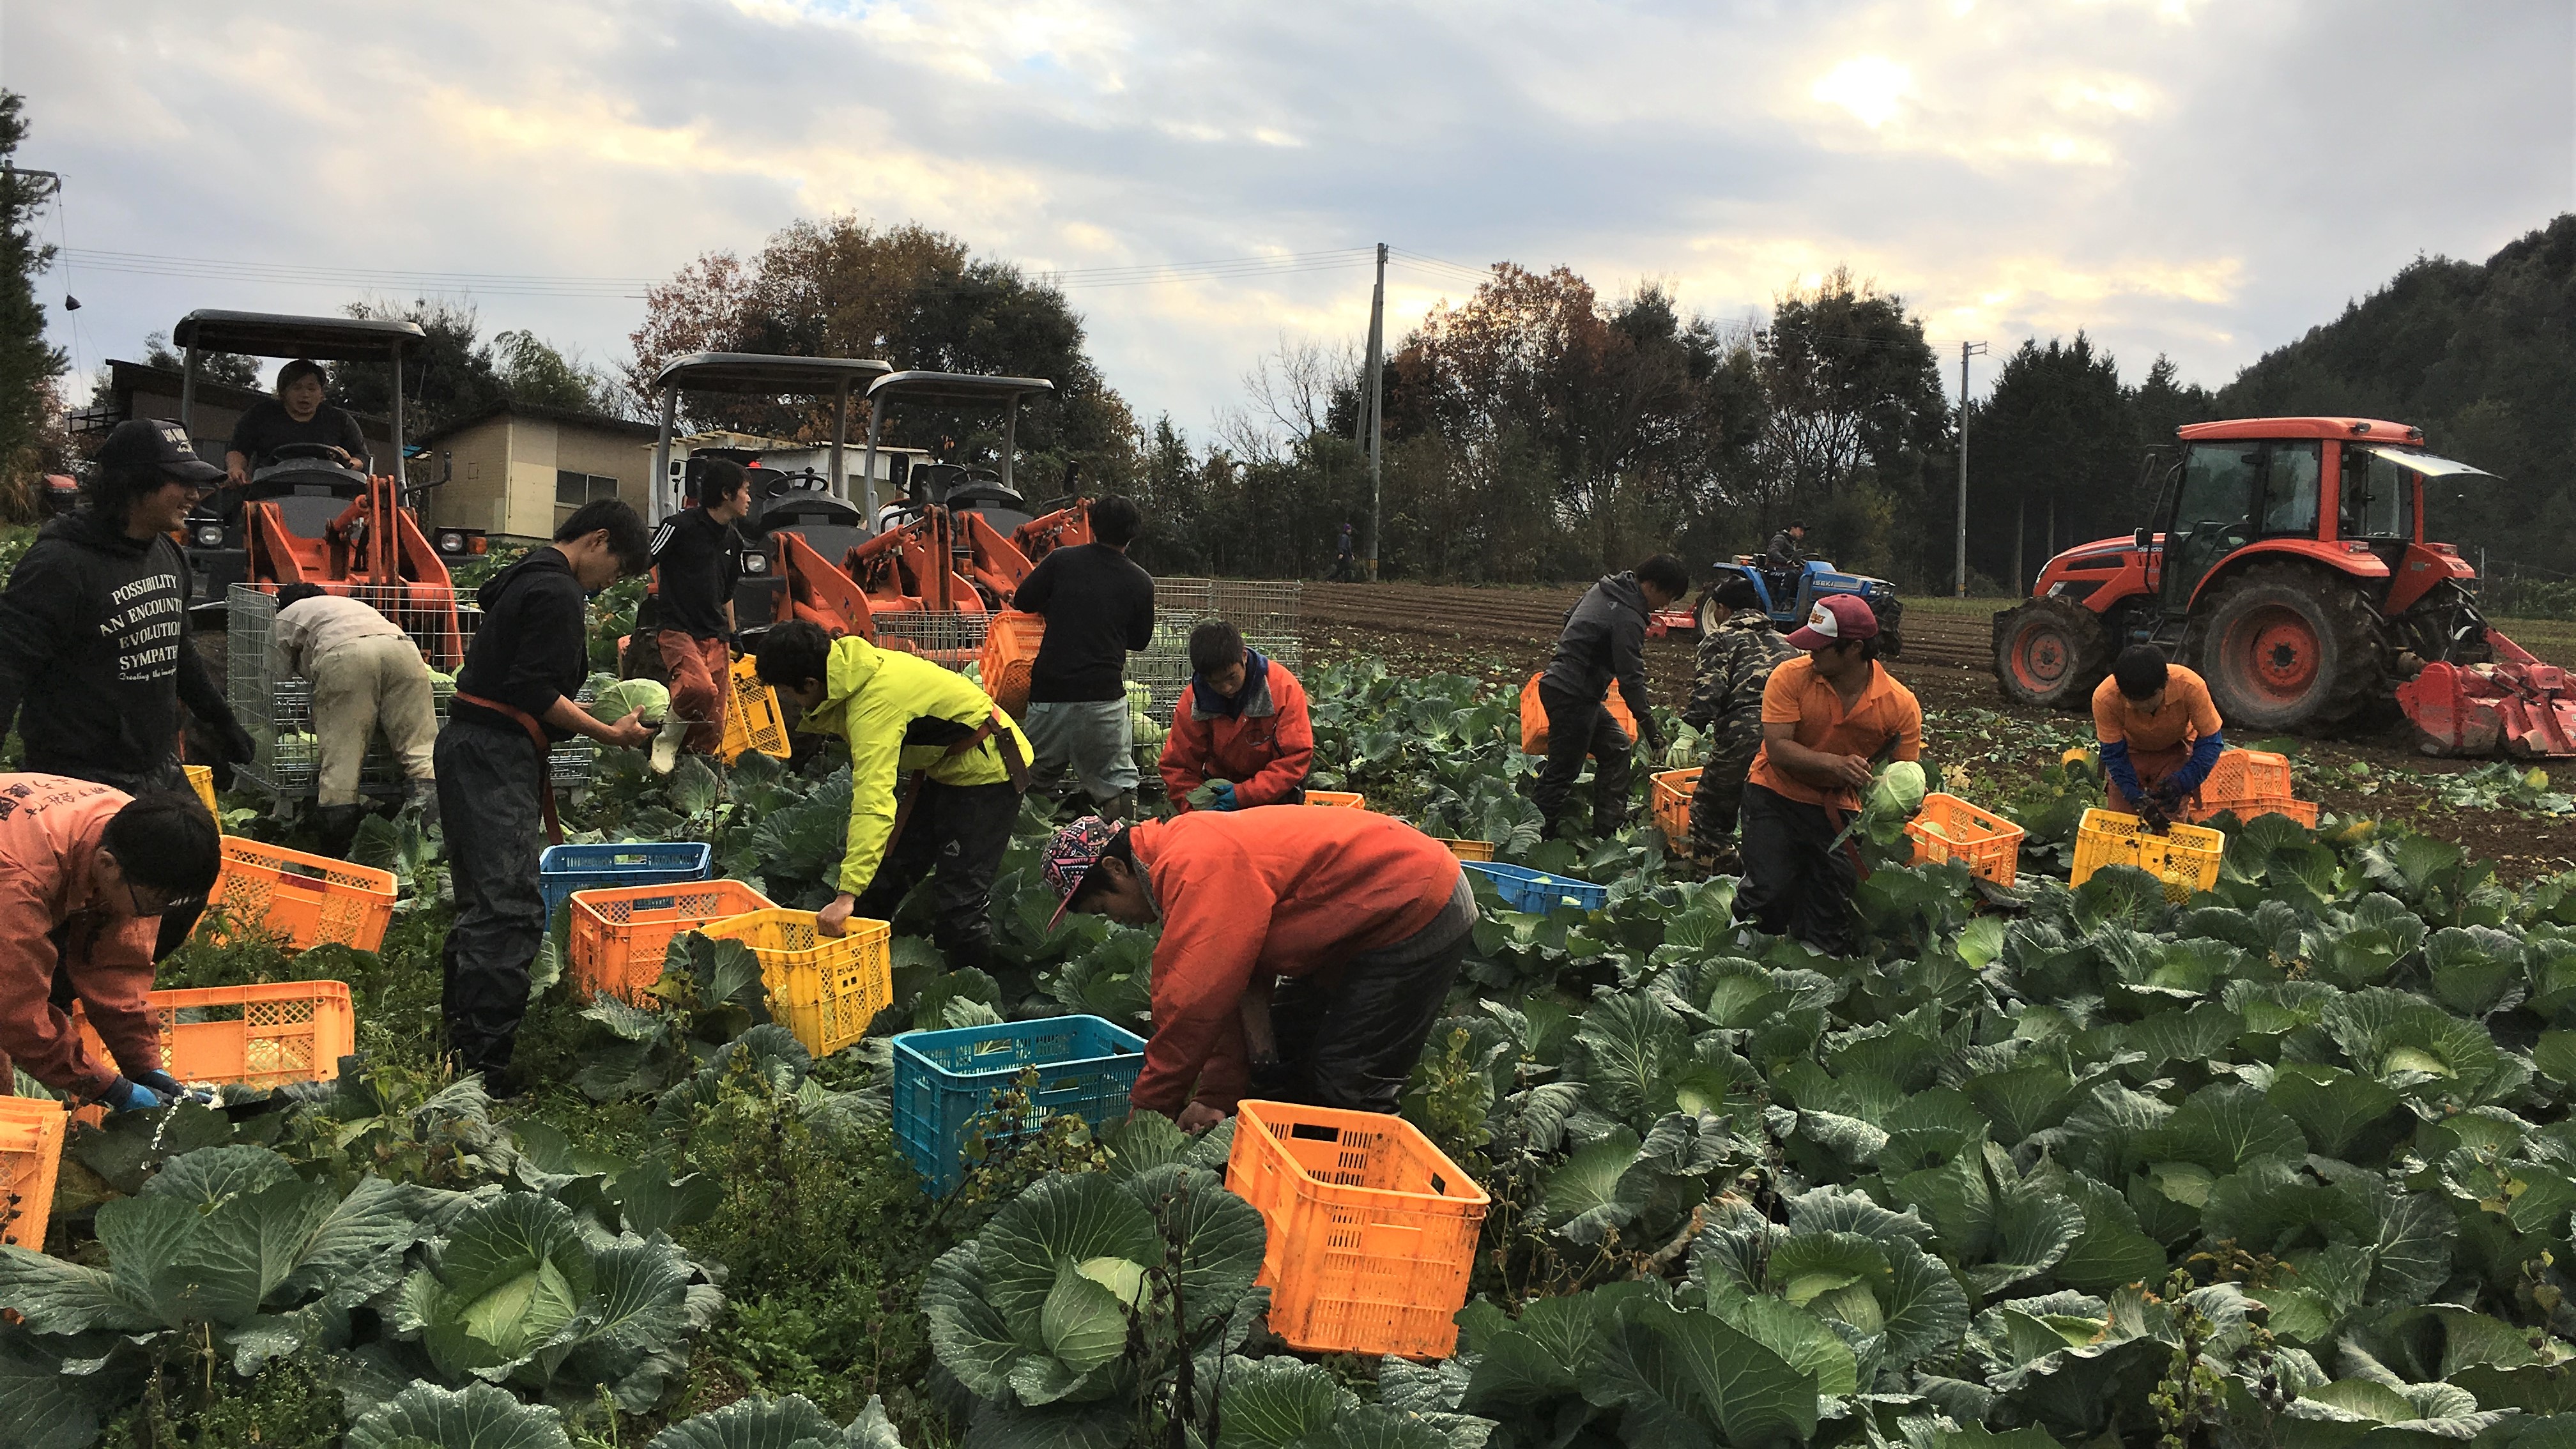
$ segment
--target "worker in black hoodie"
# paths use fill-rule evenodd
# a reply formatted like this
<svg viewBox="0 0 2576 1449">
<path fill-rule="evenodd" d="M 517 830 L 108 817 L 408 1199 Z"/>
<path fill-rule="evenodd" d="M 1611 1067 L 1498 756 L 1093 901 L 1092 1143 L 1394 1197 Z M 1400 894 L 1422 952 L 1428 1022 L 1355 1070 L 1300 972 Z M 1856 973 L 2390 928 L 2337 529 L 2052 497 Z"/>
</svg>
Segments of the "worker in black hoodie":
<svg viewBox="0 0 2576 1449">
<path fill-rule="evenodd" d="M 1661 753 L 1662 742 L 1654 722 L 1644 674 L 1643 646 L 1649 613 L 1664 608 L 1689 590 L 1687 568 L 1671 555 L 1657 554 L 1628 572 L 1602 577 L 1568 613 L 1553 658 L 1539 680 L 1538 695 L 1547 717 L 1549 737 L 1546 759 L 1533 794 L 1551 837 L 1561 833 L 1567 802 L 1588 754 L 1596 766 L 1593 792 L 1595 833 L 1608 838 L 1627 822 L 1632 771 L 1631 742 L 1603 703 L 1615 680 L 1651 752 Z"/>
<path fill-rule="evenodd" d="M 587 675 L 586 595 L 650 567 L 649 535 L 641 518 L 621 500 L 596 500 L 575 511 L 558 529 L 553 543 L 532 551 L 480 587 L 482 620 L 461 669 L 449 719 L 434 748 L 434 768 L 457 910 L 442 951 L 444 1016 L 448 1048 L 459 1070 L 481 1072 L 494 1095 L 511 1095 L 518 1084 L 505 1074 L 530 992 L 530 970 L 548 926 L 540 885 L 540 854 L 550 839 L 559 839 L 549 776 L 551 745 L 579 734 L 615 747 L 642 748 L 654 735 L 634 711 L 611 724 L 593 717 L 574 700 Z"/>
<path fill-rule="evenodd" d="M 100 449 L 86 507 L 48 523 L 12 571 L 0 599 L 0 736 L 14 719 L 23 744 L 23 771 L 93 781 L 129 794 L 190 790 L 177 754 L 185 710 L 207 725 L 223 754 L 214 767 L 226 786 L 233 766 L 251 761 L 255 748 L 187 637 L 189 567 L 172 534 L 203 489 L 225 475 L 196 456 L 183 427 L 175 423 L 134 418 L 117 426 Z M 202 908 L 165 913 L 155 959 L 184 943 Z"/>
</svg>

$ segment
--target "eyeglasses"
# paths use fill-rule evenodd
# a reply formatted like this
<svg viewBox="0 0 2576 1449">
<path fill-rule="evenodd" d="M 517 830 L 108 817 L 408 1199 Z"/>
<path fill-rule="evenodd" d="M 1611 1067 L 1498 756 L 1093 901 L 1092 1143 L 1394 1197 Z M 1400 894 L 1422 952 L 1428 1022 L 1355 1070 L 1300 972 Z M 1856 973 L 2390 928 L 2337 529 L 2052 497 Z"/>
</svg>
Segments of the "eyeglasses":
<svg viewBox="0 0 2576 1449">
<path fill-rule="evenodd" d="M 208 899 L 202 894 L 164 899 L 158 906 L 147 907 L 142 889 L 129 879 L 126 886 L 135 916 L 139 918 L 155 918 L 192 909 L 202 909 Z"/>
</svg>

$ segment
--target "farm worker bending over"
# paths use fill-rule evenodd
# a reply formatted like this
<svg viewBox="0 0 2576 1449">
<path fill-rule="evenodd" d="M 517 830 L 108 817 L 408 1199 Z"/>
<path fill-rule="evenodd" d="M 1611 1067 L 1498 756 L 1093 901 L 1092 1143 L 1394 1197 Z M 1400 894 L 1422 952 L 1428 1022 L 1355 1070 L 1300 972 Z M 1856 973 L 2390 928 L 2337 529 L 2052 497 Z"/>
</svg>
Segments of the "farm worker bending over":
<svg viewBox="0 0 2576 1449">
<path fill-rule="evenodd" d="M 1629 572 L 1602 577 L 1568 613 L 1552 659 L 1540 679 L 1538 694 L 1547 718 L 1549 736 L 1546 760 L 1533 793 L 1551 837 L 1562 833 L 1568 799 L 1588 754 L 1594 761 L 1593 809 L 1595 833 L 1607 838 L 1627 822 L 1631 781 L 1630 741 L 1603 703 L 1614 679 L 1651 752 L 1660 753 L 1664 745 L 1655 726 L 1645 679 L 1643 649 L 1648 615 L 1687 593 L 1689 582 L 1686 568 L 1670 555 L 1658 553 Z"/>
<path fill-rule="evenodd" d="M 96 783 L 43 774 L 0 774 L 0 1053 L 0 1082 L 12 1063 L 49 1088 L 120 1111 L 161 1106 L 181 1089 L 164 1071 L 159 1029 L 147 1008 L 160 915 L 205 901 L 220 868 L 217 825 L 192 794 L 160 792 L 137 798 Z M 74 999 L 116 1060 L 112 1066 L 88 1054 L 67 1013 Z"/>
<path fill-rule="evenodd" d="M 1091 817 L 1060 830 L 1049 844 L 1045 875 L 1071 910 L 1100 914 L 1132 926 L 1163 924 L 1150 971 L 1153 1031 L 1130 1101 L 1133 1110 L 1163 1112 L 1193 1132 L 1222 1119 L 1247 1095 L 1391 1115 L 1457 974 L 1477 912 L 1464 872 L 1444 845 L 1399 820 L 1365 811 L 1299 805 L 1246 813 L 1199 812 L 1122 829 Z"/>
<path fill-rule="evenodd" d="M 314 445 L 328 449 L 329 460 L 363 474 L 368 471 L 369 457 L 361 429 L 353 413 L 325 403 L 324 370 L 314 361 L 299 358 L 285 363 L 278 373 L 275 397 L 255 403 L 241 414 L 225 456 L 229 487 L 236 490 L 248 484 L 252 472 L 274 461 L 275 450 L 292 445 Z"/>
<path fill-rule="evenodd" d="M 1111 494 L 1090 502 L 1087 513 L 1093 542 L 1048 552 L 1016 590 L 1014 608 L 1046 617 L 1044 636 L 1031 669 L 1030 701 L 1023 720 L 1035 750 L 1033 782 L 1051 791 L 1069 763 L 1091 806 L 1106 818 L 1125 819 L 1131 814 L 1138 779 L 1132 726 L 1123 679 L 1126 652 L 1148 648 L 1154 631 L 1154 585 L 1151 576 L 1127 558 L 1126 550 L 1141 528 L 1141 515 L 1133 501 Z"/>
<path fill-rule="evenodd" d="M 881 649 L 853 635 L 832 640 L 810 621 L 790 621 L 769 628 L 757 647 L 756 666 L 761 681 L 802 706 L 801 729 L 839 734 L 848 744 L 852 778 L 851 814 L 836 898 L 819 913 L 818 929 L 840 936 L 851 916 L 888 920 L 911 888 L 935 871 L 933 937 L 951 969 L 988 968 L 991 954 L 990 891 L 1028 783 L 1029 739 L 979 688 L 962 676 L 914 655 Z"/>
<path fill-rule="evenodd" d="M 316 584 L 304 583 L 280 588 L 272 638 L 289 671 L 312 683 L 311 716 L 320 751 L 318 819 L 325 854 L 345 858 L 364 814 L 359 789 L 362 762 L 379 727 L 401 765 L 412 795 L 436 819 L 433 753 L 438 727 L 428 668 L 410 635 L 362 600 L 329 594 Z"/>
<path fill-rule="evenodd" d="M 1694 859 L 1730 869 L 1739 863 L 1733 840 L 1744 782 L 1762 742 L 1761 708 L 1764 689 L 1776 665 L 1796 653 L 1773 627 L 1753 583 L 1739 572 L 1720 582 L 1703 608 L 1691 698 L 1683 721 L 1709 737 L 1710 754 L 1695 784 L 1690 807 L 1688 848 Z"/>
<path fill-rule="evenodd" d="M 1787 636 L 1786 643 L 1807 655 L 1778 664 L 1764 688 L 1761 715 L 1764 741 L 1749 773 L 1741 801 L 1744 880 L 1737 907 L 1768 933 L 1787 934 L 1818 950 L 1847 955 L 1852 949 L 1850 896 L 1858 873 L 1852 853 L 1836 846 L 1850 813 L 1859 809 L 1877 762 L 1920 759 L 1922 714 L 1916 697 L 1876 661 L 1877 621 L 1857 595 L 1834 595 L 1816 601 L 1807 624 Z"/>
<path fill-rule="evenodd" d="M 2117 656 L 2112 673 L 2098 685 L 2091 700 L 2110 807 L 2160 823 L 2170 818 L 2197 792 L 2224 750 L 2221 718 L 2203 678 L 2189 668 L 2170 664 L 2152 645 L 2132 645 Z"/>
<path fill-rule="evenodd" d="M 26 771 L 94 781 L 128 793 L 191 790 L 176 754 L 184 705 L 218 742 L 217 785 L 229 786 L 232 766 L 252 761 L 256 748 L 195 651 L 185 627 L 190 570 L 170 532 L 177 529 L 200 489 L 222 475 L 197 458 L 179 424 L 138 419 L 117 425 L 98 453 L 88 507 L 47 523 L 12 572 L 0 601 L 0 736 L 15 717 Z M 184 942 L 196 921 L 196 909 L 182 906 L 164 917 L 156 960 Z"/>
<path fill-rule="evenodd" d="M 484 617 L 459 673 L 448 726 L 437 735 L 434 752 L 436 781 L 457 909 L 443 948 L 443 1007 L 447 1044 L 461 1071 L 479 1071 L 494 1095 L 512 1095 L 520 1084 L 505 1074 L 530 992 L 530 968 L 549 925 L 540 884 L 540 853 L 549 840 L 559 840 L 549 772 L 552 745 L 578 734 L 608 745 L 639 749 L 653 738 L 637 710 L 612 723 L 599 721 L 573 699 L 587 677 L 586 596 L 648 567 L 648 535 L 640 517 L 622 501 L 603 499 L 584 504 L 558 527 L 554 540 L 488 580 L 477 593 Z"/>
<path fill-rule="evenodd" d="M 722 744 L 731 689 L 731 647 L 735 622 L 732 594 L 738 577 L 741 540 L 733 525 L 750 510 L 750 480 L 746 468 L 730 459 L 714 459 L 703 467 L 698 505 L 666 518 L 652 536 L 651 553 L 657 571 L 658 649 L 670 686 L 672 718 L 697 722 L 687 731 L 687 748 L 713 754 Z"/>
<path fill-rule="evenodd" d="M 1172 727 L 1163 747 L 1159 767 L 1172 803 L 1183 813 L 1192 809 L 1187 796 L 1214 780 L 1214 809 L 1225 811 L 1253 806 L 1304 803 L 1304 782 L 1313 754 L 1313 736 L 1305 692 L 1288 668 L 1248 647 L 1233 624 L 1217 619 L 1196 626 L 1189 643 L 1194 679 L 1176 706 Z"/>
</svg>

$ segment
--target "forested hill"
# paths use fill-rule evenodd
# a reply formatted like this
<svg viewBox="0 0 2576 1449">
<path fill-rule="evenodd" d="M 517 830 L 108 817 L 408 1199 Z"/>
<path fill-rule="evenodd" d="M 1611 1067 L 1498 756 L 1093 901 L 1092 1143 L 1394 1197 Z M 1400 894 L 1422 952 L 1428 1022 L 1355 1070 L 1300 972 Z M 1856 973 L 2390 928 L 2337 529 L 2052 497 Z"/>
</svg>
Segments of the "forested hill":
<svg viewBox="0 0 2576 1449">
<path fill-rule="evenodd" d="M 2557 576 L 2576 574 L 2576 379 L 2576 214 L 2567 215 L 2499 250 L 2484 263 L 2421 258 L 2335 319 L 2252 364 L 2217 396 L 2223 417 L 2332 413 L 2376 417 L 2420 425 L 2432 450 L 2490 469 L 2506 481 L 2479 484 L 2457 497 L 2428 497 L 2428 535 L 2460 544 L 2473 560 L 2482 545 L 2492 561 Z"/>
</svg>

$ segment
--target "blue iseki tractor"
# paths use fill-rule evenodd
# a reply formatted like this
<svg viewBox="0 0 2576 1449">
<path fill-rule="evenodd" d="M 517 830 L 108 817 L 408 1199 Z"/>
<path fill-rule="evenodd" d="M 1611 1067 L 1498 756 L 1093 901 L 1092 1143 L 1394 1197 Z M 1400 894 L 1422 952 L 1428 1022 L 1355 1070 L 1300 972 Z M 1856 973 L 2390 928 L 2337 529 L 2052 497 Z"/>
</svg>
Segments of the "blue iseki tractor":
<svg viewBox="0 0 2576 1449">
<path fill-rule="evenodd" d="M 1650 619 L 1650 636 L 1676 635 L 1695 639 L 1705 630 L 1710 597 L 1721 582 L 1739 575 L 1751 581 L 1775 627 L 1784 633 L 1804 625 L 1817 599 L 1836 594 L 1857 594 L 1867 603 L 1878 622 L 1882 657 L 1900 656 L 1902 604 L 1892 583 L 1882 579 L 1839 571 L 1831 562 L 1807 559 L 1796 573 L 1777 573 L 1767 570 L 1760 555 L 1740 555 L 1715 565 L 1712 577 L 1693 610 L 1662 610 Z"/>
</svg>

